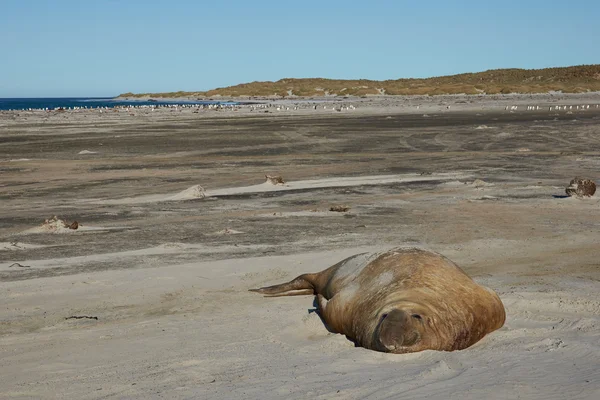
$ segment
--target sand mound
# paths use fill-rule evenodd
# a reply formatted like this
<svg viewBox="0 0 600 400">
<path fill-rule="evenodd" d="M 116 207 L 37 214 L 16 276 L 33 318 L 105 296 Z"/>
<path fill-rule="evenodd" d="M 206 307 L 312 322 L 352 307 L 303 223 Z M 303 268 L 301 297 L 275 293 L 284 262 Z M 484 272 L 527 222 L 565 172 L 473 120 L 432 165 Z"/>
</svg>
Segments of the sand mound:
<svg viewBox="0 0 600 400">
<path fill-rule="evenodd" d="M 82 225 L 76 221 L 74 221 L 70 224 L 54 215 L 53 217 L 45 220 L 40 226 L 28 229 L 21 233 L 26 234 L 47 233 L 64 234 L 73 233 L 83 231 L 90 233 L 112 231 L 117 231 L 126 230 L 132 228 L 124 226 L 108 227 Z M 26 245 L 29 246 L 39 246 L 33 245 Z"/>
<path fill-rule="evenodd" d="M 283 218 L 300 217 L 322 217 L 343 216 L 345 213 L 332 213 L 328 211 L 322 210 L 310 209 L 312 210 L 307 210 L 283 212 L 277 212 L 262 214 L 257 214 L 257 217 L 268 218 L 279 217 Z"/>
<path fill-rule="evenodd" d="M 475 179 L 470 185 L 476 188 L 479 188 L 493 186 L 495 185 L 492 183 L 485 182 L 484 180 L 480 179 Z"/>
<path fill-rule="evenodd" d="M 27 230 L 26 233 L 72 233 L 77 231 L 73 229 L 70 229 L 68 224 L 63 220 L 55 216 L 51 217 L 53 218 L 46 219 L 42 225 L 38 227 Z"/>
<path fill-rule="evenodd" d="M 183 200 L 200 199 L 206 197 L 205 190 L 201 185 L 195 185 L 178 193 L 170 198 L 170 200 Z"/>
<path fill-rule="evenodd" d="M 243 234 L 244 232 L 228 228 L 225 228 L 225 229 L 218 231 L 213 234 L 218 235 L 228 235 L 239 234 Z"/>
<path fill-rule="evenodd" d="M 40 248 L 46 247 L 48 246 L 42 245 L 31 244 L 19 242 L 14 241 L 16 242 L 0 242 L 0 251 L 9 250 L 13 251 Z"/>
<path fill-rule="evenodd" d="M 265 175 L 266 181 L 266 183 L 274 185 L 284 185 L 285 183 L 285 182 L 282 177 L 283 176 L 275 176 Z"/>
</svg>

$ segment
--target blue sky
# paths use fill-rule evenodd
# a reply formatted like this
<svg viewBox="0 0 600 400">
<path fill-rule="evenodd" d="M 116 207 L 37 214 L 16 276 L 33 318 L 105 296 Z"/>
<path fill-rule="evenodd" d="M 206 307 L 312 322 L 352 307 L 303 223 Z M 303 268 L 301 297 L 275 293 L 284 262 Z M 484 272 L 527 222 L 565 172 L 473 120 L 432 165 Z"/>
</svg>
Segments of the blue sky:
<svg viewBox="0 0 600 400">
<path fill-rule="evenodd" d="M 600 0 L 565 1 L 454 1 L 342 1 L 180 0 L 174 1 L 128 0 L 77 1 L 63 0 L 0 0 L 0 97 L 111 96 L 124 92 L 161 92 L 183 90 L 204 90 L 246 82 L 298 77 L 390 79 L 435 76 L 507 67 L 534 68 L 600 63 L 600 53 L 597 40 L 600 36 Z"/>
</svg>

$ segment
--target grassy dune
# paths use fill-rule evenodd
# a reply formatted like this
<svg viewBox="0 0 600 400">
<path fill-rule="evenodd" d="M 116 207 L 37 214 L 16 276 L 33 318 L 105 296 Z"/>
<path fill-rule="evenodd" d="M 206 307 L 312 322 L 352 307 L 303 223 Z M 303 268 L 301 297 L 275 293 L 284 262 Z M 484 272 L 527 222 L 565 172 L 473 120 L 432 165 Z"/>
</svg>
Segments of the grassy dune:
<svg viewBox="0 0 600 400">
<path fill-rule="evenodd" d="M 307 78 L 301 79 L 287 78 L 274 82 L 269 81 L 247 83 L 204 91 L 189 92 L 183 91 L 164 93 L 145 93 L 141 94 L 125 93 L 119 97 L 160 97 L 165 98 L 174 97 L 207 97 L 222 96 L 227 97 L 278 96 L 282 97 L 297 96 L 305 97 L 331 95 L 343 96 L 388 95 L 416 95 L 471 94 L 545 93 L 551 91 L 561 91 L 567 93 L 577 93 L 591 91 L 600 91 L 600 65 L 583 65 L 569 67 L 536 69 L 502 69 L 422 79 L 403 79 L 379 81 L 369 80 L 341 80 L 317 78 Z"/>
</svg>

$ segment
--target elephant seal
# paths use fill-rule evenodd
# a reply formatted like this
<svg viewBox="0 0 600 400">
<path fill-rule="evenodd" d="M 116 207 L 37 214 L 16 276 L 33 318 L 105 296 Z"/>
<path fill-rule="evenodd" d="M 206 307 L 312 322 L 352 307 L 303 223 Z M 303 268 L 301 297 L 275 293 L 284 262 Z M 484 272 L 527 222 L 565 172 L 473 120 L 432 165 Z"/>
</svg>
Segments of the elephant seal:
<svg viewBox="0 0 600 400">
<path fill-rule="evenodd" d="M 445 351 L 461 350 L 472 345 L 489 333 L 503 326 L 505 319 L 505 309 L 497 294 L 491 290 L 476 283 L 454 263 L 437 253 L 415 248 L 394 248 L 380 253 L 363 253 L 352 256 L 318 273 L 303 274 L 287 283 L 250 290 L 269 296 L 316 295 L 317 311 L 330 331 L 343 334 L 358 346 L 377 351 L 396 353 L 410 353 L 429 349 Z"/>
<path fill-rule="evenodd" d="M 571 180 L 569 185 L 566 189 L 566 194 L 569 196 L 575 196 L 579 198 L 588 197 L 592 197 L 596 191 L 596 185 L 594 181 L 589 179 L 584 179 L 579 177 L 575 177 L 575 178 Z"/>
</svg>

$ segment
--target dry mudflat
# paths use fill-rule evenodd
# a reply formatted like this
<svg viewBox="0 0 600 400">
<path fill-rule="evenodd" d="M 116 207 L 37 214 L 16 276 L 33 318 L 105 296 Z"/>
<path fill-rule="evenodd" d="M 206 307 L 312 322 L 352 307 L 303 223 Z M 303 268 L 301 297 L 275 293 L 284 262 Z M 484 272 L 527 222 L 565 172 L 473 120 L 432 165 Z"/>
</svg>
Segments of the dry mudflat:
<svg viewBox="0 0 600 400">
<path fill-rule="evenodd" d="M 599 180 L 600 160 L 600 96 L 562 98 L 512 98 L 502 102 L 476 98 L 472 101 L 424 99 L 419 104 L 358 102 L 355 110 L 249 111 L 146 110 L 39 112 L 0 112 L 0 398 L 119 399 L 123 398 L 214 399 L 397 399 L 600 399 L 600 260 L 600 198 L 566 198 L 565 187 L 575 175 Z M 478 282 L 497 290 L 508 311 L 506 325 L 465 351 L 390 355 L 357 348 L 342 336 L 329 333 L 314 312 L 312 297 L 264 298 L 246 289 L 286 281 L 301 273 L 319 271 L 352 254 L 401 245 L 437 250 L 457 263 Z M 265 175 L 282 175 L 285 185 L 265 184 Z M 572 110 L 548 110 L 554 104 L 572 104 Z M 68 229 L 60 221 L 80 223 L 77 230 Z M 512 101 L 521 104 L 516 111 L 504 110 Z M 329 211 L 332 206 L 350 207 L 346 212 Z"/>
</svg>

